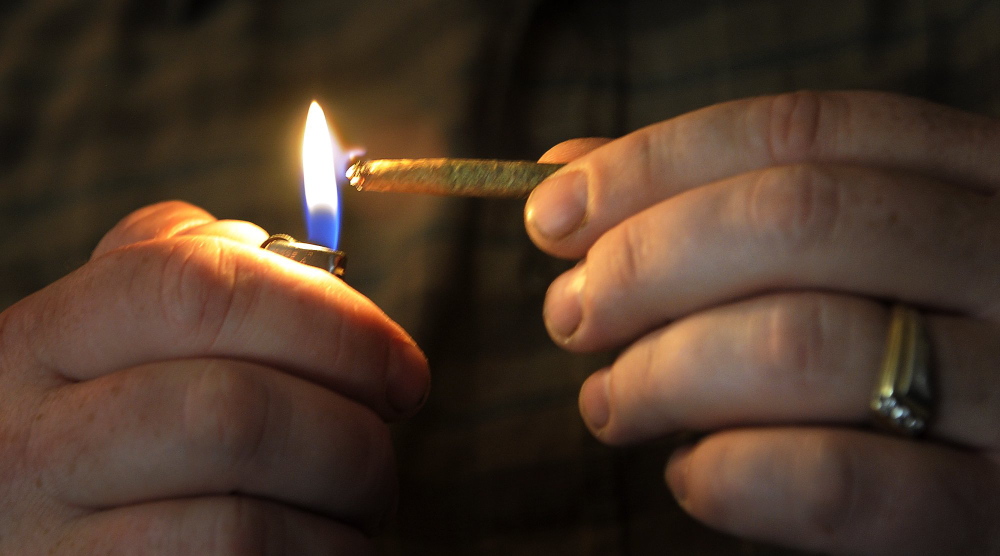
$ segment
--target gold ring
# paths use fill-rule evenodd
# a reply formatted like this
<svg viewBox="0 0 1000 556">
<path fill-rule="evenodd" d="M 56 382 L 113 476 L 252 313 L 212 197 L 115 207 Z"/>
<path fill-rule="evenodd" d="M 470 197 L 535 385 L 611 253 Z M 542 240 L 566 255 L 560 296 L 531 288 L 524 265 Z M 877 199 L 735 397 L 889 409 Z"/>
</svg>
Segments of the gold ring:
<svg viewBox="0 0 1000 556">
<path fill-rule="evenodd" d="M 927 333 L 920 313 L 911 307 L 898 303 L 893 307 L 879 381 L 872 395 L 871 409 L 876 422 L 889 432 L 911 437 L 921 436 L 927 429 L 933 411 L 933 393 L 931 351 Z"/>
</svg>

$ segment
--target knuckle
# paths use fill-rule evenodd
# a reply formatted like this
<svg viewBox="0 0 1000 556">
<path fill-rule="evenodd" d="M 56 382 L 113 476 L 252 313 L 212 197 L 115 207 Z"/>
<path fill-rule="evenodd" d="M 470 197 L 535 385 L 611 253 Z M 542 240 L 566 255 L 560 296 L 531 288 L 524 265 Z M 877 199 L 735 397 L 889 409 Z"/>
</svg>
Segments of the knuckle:
<svg viewBox="0 0 1000 556">
<path fill-rule="evenodd" d="M 185 387 L 182 410 L 182 442 L 197 452 L 211 454 L 213 458 L 230 467 L 250 464 L 263 456 L 271 417 L 271 398 L 266 386 L 254 378 L 251 373 L 239 372 L 223 367 L 221 362 L 211 362 L 195 375 Z"/>
<path fill-rule="evenodd" d="M 693 516 L 711 525 L 724 528 L 728 527 L 733 519 L 735 497 L 733 493 L 738 485 L 732 485 L 730 462 L 739 460 L 732 452 L 732 446 L 727 442 L 720 442 L 710 436 L 694 446 L 694 452 L 688 456 L 692 461 L 688 465 L 688 473 L 684 476 L 686 494 L 684 502 L 685 509 Z"/>
<path fill-rule="evenodd" d="M 330 470 L 323 483 L 316 486 L 323 491 L 336 492 L 336 497 L 323 502 L 323 512 L 344 519 L 371 532 L 387 522 L 386 518 L 394 506 L 393 502 L 398 494 L 398 480 L 395 468 L 394 448 L 388 426 L 372 412 L 366 409 L 342 415 L 336 428 L 333 442 L 337 449 L 325 450 L 323 466 Z"/>
<path fill-rule="evenodd" d="M 635 386 L 643 382 L 646 369 L 642 367 L 642 360 L 646 355 L 637 353 L 634 346 L 613 363 L 608 372 L 606 387 L 608 417 L 605 424 L 601 429 L 591 431 L 601 442 L 612 445 L 617 445 L 625 442 L 634 434 L 633 430 L 636 426 L 634 415 L 634 407 L 637 401 L 633 398 L 634 392 L 642 390 Z"/>
<path fill-rule="evenodd" d="M 355 443 L 356 448 L 350 456 L 356 458 L 350 466 L 353 470 L 352 474 L 356 479 L 355 484 L 357 491 L 355 496 L 357 500 L 366 501 L 373 506 L 373 512 L 379 517 L 387 512 L 397 494 L 398 484 L 396 478 L 394 449 L 389 429 L 376 419 L 372 426 L 359 428 Z M 380 523 L 385 520 L 375 520 Z"/>
<path fill-rule="evenodd" d="M 4 469 L 20 469 L 21 475 L 0 475 L 0 493 L 6 500 L 11 494 L 10 489 L 26 486 L 24 482 L 29 476 L 37 480 L 36 486 L 41 491 L 43 487 L 47 490 L 64 481 L 52 481 L 67 475 L 57 463 L 74 452 L 75 447 L 71 439 L 61 439 L 56 435 L 39 429 L 50 427 L 40 409 L 34 416 L 34 422 L 25 428 L 23 422 L 9 423 L 7 417 L 0 424 L 0 438 L 4 439 L 6 446 L 0 453 L 0 465 Z M 21 430 L 17 430 L 14 425 L 21 426 Z"/>
<path fill-rule="evenodd" d="M 168 326 L 184 340 L 203 346 L 211 346 L 229 321 L 238 319 L 240 315 L 238 301 L 244 299 L 237 294 L 237 287 L 247 287 L 247 281 L 238 281 L 236 261 L 214 241 L 201 238 L 187 238 L 183 240 L 173 240 L 154 246 L 153 284 L 143 283 L 137 284 L 141 291 L 135 292 L 138 303 L 143 303 L 150 287 L 155 293 L 158 308 Z"/>
<path fill-rule="evenodd" d="M 634 394 L 640 403 L 644 401 L 653 405 L 672 390 L 666 383 L 665 377 L 671 374 L 662 371 L 666 363 L 662 357 L 662 352 L 659 348 L 661 343 L 656 336 L 648 336 L 633 345 L 631 349 L 636 349 L 636 356 L 631 362 L 631 374 L 619 367 L 617 375 L 613 371 L 609 382 L 621 383 L 623 378 L 632 374 L 634 383 Z M 617 397 L 622 397 L 621 388 L 609 388 L 609 398 L 613 403 Z"/>
<path fill-rule="evenodd" d="M 818 166 L 806 164 L 801 165 L 772 168 L 759 172 L 757 179 L 745 191 L 749 199 L 743 204 L 748 212 L 747 219 L 752 234 L 764 241 L 790 251 L 806 250 L 829 241 L 835 232 L 840 219 L 842 190 L 840 182 L 828 171 Z"/>
<path fill-rule="evenodd" d="M 841 532 L 853 523 L 858 512 L 858 502 L 862 497 L 858 465 L 854 452 L 846 441 L 834 435 L 826 434 L 816 434 L 809 438 L 802 452 L 807 457 L 803 467 L 812 470 L 811 477 L 797 484 L 800 488 L 803 511 L 803 524 L 818 534 L 828 538 L 837 538 Z"/>
<path fill-rule="evenodd" d="M 658 436 L 677 429 L 681 426 L 683 409 L 679 409 L 678 392 L 684 391 L 683 379 L 679 377 L 678 367 L 682 366 L 683 350 L 678 350 L 667 334 L 660 331 L 645 336 L 626 349 L 613 363 L 608 379 L 609 420 L 606 427 L 599 432 L 599 438 L 606 443 L 617 444 Z"/>
<path fill-rule="evenodd" d="M 166 215 L 174 214 L 181 215 L 197 215 L 203 218 L 210 217 L 203 210 L 183 201 L 171 200 L 153 204 L 134 211 L 123 218 L 110 230 L 103 237 L 94 251 L 95 256 L 116 248 L 125 246 L 140 241 L 171 234 L 173 230 L 168 227 L 157 226 L 155 231 L 150 229 L 151 222 Z"/>
<path fill-rule="evenodd" d="M 5 373 L 10 377 L 16 376 L 16 369 L 28 369 L 53 366 L 50 357 L 50 345 L 45 341 L 53 335 L 53 327 L 67 315 L 65 293 L 61 295 L 56 287 L 52 285 L 19 301 L 0 314 L 0 377 Z"/>
<path fill-rule="evenodd" d="M 642 131 L 633 135 L 634 143 L 629 151 L 632 160 L 636 162 L 636 166 L 642 170 L 639 176 L 640 183 L 648 189 L 654 188 L 657 181 L 654 176 L 662 175 L 660 168 L 660 160 L 663 152 L 669 152 L 669 149 L 665 149 L 662 143 L 663 139 L 663 132 L 657 133 L 654 129 Z"/>
<path fill-rule="evenodd" d="M 653 260 L 657 246 L 650 234 L 645 233 L 639 219 L 635 219 L 614 228 L 605 234 L 599 241 L 600 247 L 595 251 L 600 255 L 596 258 L 603 261 L 603 272 L 606 276 L 606 286 L 610 291 L 621 292 L 631 291 L 640 286 L 648 276 L 647 262 Z M 588 274 L 590 266 L 588 262 Z"/>
<path fill-rule="evenodd" d="M 586 154 L 609 141 L 608 139 L 596 138 L 593 137 L 589 138 L 576 138 L 567 140 L 557 144 L 551 148 L 540 157 L 539 162 L 569 162 Z"/>
<path fill-rule="evenodd" d="M 664 168 L 670 163 L 668 159 L 675 150 L 670 148 L 676 135 L 676 125 L 670 121 L 650 126 L 626 135 L 614 141 L 615 148 L 629 159 L 628 198 L 624 198 L 620 187 L 622 179 L 620 169 L 605 161 L 602 165 L 591 165 L 590 172 L 592 186 L 589 192 L 592 197 L 590 201 L 597 210 L 605 210 L 609 207 L 622 206 L 626 200 L 628 205 L 636 207 L 645 205 L 649 200 L 661 197 L 662 177 L 665 173 Z"/>
<path fill-rule="evenodd" d="M 16 306 L 0 312 L 0 376 L 6 373 L 10 373 L 10 370 L 18 368 L 18 366 L 13 360 L 14 354 L 21 350 L 21 346 L 25 340 L 32 337 L 24 334 L 21 330 L 14 330 L 15 322 L 14 315 L 17 309 Z M 37 315 L 35 320 L 40 320 Z"/>
<path fill-rule="evenodd" d="M 811 386 L 823 379 L 821 372 L 824 367 L 825 348 L 827 344 L 827 324 L 828 303 L 823 297 L 803 295 L 774 304 L 768 312 L 760 331 L 763 337 L 752 345 L 756 345 L 755 359 L 758 367 L 768 381 L 789 385 L 794 389 Z"/>
<path fill-rule="evenodd" d="M 145 207 L 129 214 L 124 217 L 101 238 L 93 253 L 94 257 L 113 249 L 134 243 L 137 238 L 134 230 L 143 219 L 145 218 L 154 207 Z"/>
<path fill-rule="evenodd" d="M 214 556 L 238 556 L 253 555 L 266 556 L 286 554 L 287 534 L 284 518 L 276 508 L 240 496 L 231 498 L 215 516 L 206 552 Z"/>
<path fill-rule="evenodd" d="M 830 109 L 830 97 L 826 94 L 813 91 L 799 91 L 777 95 L 763 99 L 765 115 L 765 131 L 768 150 L 771 160 L 777 163 L 787 163 L 809 159 L 817 153 L 823 141 L 823 118 Z"/>
<path fill-rule="evenodd" d="M 23 419 L 10 425 L 19 425 L 20 431 L 11 430 L 7 431 L 2 430 L 7 423 L 0 425 L 0 437 L 6 434 L 9 451 L 3 450 L 13 461 L 5 457 L 8 469 L 16 467 L 25 472 L 24 478 L 32 477 L 35 481 L 36 494 L 67 500 L 73 481 L 77 480 L 84 466 L 80 464 L 88 450 L 88 444 L 85 437 L 74 424 L 63 418 L 63 412 L 68 408 L 77 409 L 63 391 L 49 391 L 33 411 L 23 411 Z M 90 420 L 89 414 L 83 420 Z"/>
<path fill-rule="evenodd" d="M 378 404 L 387 399 L 390 383 L 390 368 L 394 362 L 398 347 L 393 345 L 390 339 L 382 335 L 370 334 L 368 330 L 360 327 L 346 318 L 331 319 L 327 324 L 326 334 L 332 341 L 335 351 L 330 362 L 330 368 L 345 370 L 341 376 L 344 382 L 342 386 L 350 389 L 350 393 L 355 393 L 363 396 L 367 393 L 376 395 L 380 399 Z M 364 366 L 358 366 L 358 353 L 368 354 Z M 363 373 L 357 372 L 363 368 Z"/>
<path fill-rule="evenodd" d="M 138 209 L 127 215 L 112 229 L 112 232 L 116 232 L 120 234 L 124 237 L 133 237 L 136 229 L 141 227 L 145 222 L 149 220 L 165 213 L 186 212 L 196 209 L 194 206 L 182 201 L 174 200 L 169 200 L 157 203 Z"/>
</svg>

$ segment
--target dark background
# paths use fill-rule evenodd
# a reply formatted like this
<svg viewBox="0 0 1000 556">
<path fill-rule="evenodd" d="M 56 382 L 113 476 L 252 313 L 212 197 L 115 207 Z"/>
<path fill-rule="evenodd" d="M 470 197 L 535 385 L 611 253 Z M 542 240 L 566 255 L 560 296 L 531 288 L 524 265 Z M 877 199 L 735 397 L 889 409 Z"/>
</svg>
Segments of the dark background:
<svg viewBox="0 0 1000 556">
<path fill-rule="evenodd" d="M 102 234 L 122 216 L 145 204 L 175 197 L 199 204 L 220 217 L 250 219 L 273 231 L 301 234 L 298 147 L 308 101 L 318 98 L 345 141 L 379 157 L 451 155 L 533 159 L 559 141 L 580 136 L 615 136 L 693 109 L 734 98 L 800 89 L 864 88 L 897 91 L 984 113 L 1000 115 L 1000 3 L 985 0 L 781 1 L 414 1 L 56 0 L 37 2 L 7 0 L 0 10 L 0 308 L 13 303 L 83 263 Z M 396 428 L 402 495 L 399 514 L 381 541 L 387 552 L 403 554 L 764 554 L 780 551 L 712 533 L 680 513 L 662 482 L 663 465 L 675 440 L 629 449 L 608 449 L 591 439 L 576 413 L 576 393 L 585 376 L 610 361 L 614 353 L 585 357 L 561 353 L 547 339 L 539 314 L 547 282 L 568 264 L 535 251 L 524 235 L 519 202 L 453 200 L 346 192 L 344 246 L 350 256 L 348 280 L 411 331 L 431 357 L 434 391 L 421 415 Z"/>
</svg>

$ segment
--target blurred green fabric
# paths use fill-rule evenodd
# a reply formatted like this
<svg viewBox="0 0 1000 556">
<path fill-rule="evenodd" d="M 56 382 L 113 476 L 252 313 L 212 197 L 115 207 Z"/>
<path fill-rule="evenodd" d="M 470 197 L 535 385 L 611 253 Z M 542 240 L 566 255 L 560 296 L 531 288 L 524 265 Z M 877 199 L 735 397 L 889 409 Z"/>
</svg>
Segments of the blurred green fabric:
<svg viewBox="0 0 1000 556">
<path fill-rule="evenodd" d="M 374 1 L 102 0 L 21 1 L 0 3 L 0 307 L 5 307 L 82 264 L 103 233 L 125 214 L 145 204 L 176 197 L 202 206 L 220 217 L 253 220 L 271 231 L 302 235 L 298 148 L 308 102 L 317 97 L 344 141 L 377 157 L 450 155 L 532 159 L 562 140 L 580 136 L 615 136 L 696 108 L 735 98 L 800 89 L 864 88 L 898 91 L 982 113 L 1000 115 L 1000 3 L 986 0 L 766 0 L 683 2 L 647 0 Z M 628 449 L 603 447 L 590 437 L 576 411 L 576 393 L 584 378 L 614 357 L 564 354 L 549 341 L 539 315 L 546 286 L 567 264 L 536 251 L 523 231 L 521 202 L 445 199 L 346 191 L 343 247 L 349 254 L 347 280 L 409 329 L 429 354 L 433 375 L 432 396 L 419 416 L 395 428 L 402 486 L 399 513 L 380 541 L 388 554 L 769 554 L 783 551 L 715 534 L 682 514 L 663 485 L 662 470 L 674 440 Z"/>
</svg>

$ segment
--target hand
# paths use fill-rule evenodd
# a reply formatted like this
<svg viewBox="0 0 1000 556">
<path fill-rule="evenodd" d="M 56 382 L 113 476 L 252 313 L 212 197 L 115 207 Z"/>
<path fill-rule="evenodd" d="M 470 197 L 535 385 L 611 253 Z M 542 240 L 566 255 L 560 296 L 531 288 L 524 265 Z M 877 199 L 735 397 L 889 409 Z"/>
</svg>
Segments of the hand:
<svg viewBox="0 0 1000 556">
<path fill-rule="evenodd" d="M 73 273 L 0 314 L 0 554 L 356 554 L 373 550 L 364 533 L 374 528 L 392 506 L 396 488 L 391 445 L 385 421 L 413 413 L 425 395 L 429 378 L 426 361 L 411 339 L 376 307 L 337 278 L 258 248 L 267 233 L 246 222 L 218 221 L 194 206 L 173 202 L 150 206 L 126 218 L 103 239 L 89 262 Z"/>
<path fill-rule="evenodd" d="M 852 92 L 793 94 L 724 103 L 645 128 L 620 139 L 575 141 L 555 147 L 544 159 L 573 162 L 535 190 L 526 207 L 526 226 L 535 243 L 553 255 L 586 259 L 551 284 L 543 312 L 552 337 L 567 349 L 584 352 L 627 345 L 612 367 L 593 374 L 582 387 L 579 408 L 597 438 L 612 444 L 637 442 L 686 428 L 710 433 L 692 447 L 679 450 L 668 464 L 666 479 L 682 506 L 697 519 L 735 534 L 822 552 L 933 554 L 1000 551 L 1000 217 L 1000 123 L 917 100 L 884 94 Z M 875 432 L 867 426 L 869 400 L 881 362 L 889 319 L 888 299 L 922 308 L 936 362 L 937 408 L 927 439 L 918 442 Z"/>
</svg>

